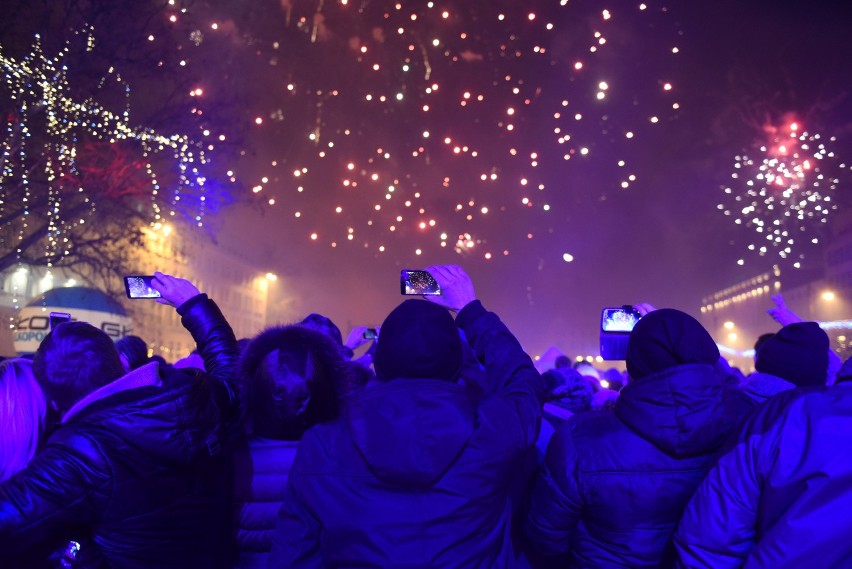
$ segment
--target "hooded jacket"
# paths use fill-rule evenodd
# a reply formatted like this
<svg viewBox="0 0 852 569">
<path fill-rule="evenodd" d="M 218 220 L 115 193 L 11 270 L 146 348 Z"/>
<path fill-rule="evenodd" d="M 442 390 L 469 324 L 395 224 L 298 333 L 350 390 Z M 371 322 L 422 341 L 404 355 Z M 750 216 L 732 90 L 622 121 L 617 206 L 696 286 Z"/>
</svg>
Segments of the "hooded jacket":
<svg viewBox="0 0 852 569">
<path fill-rule="evenodd" d="M 238 368 L 241 399 L 247 403 L 248 435 L 238 442 L 233 459 L 234 471 L 233 540 L 237 555 L 235 569 L 266 568 L 279 509 L 283 501 L 289 473 L 304 429 L 314 423 L 324 420 L 332 408 L 337 409 L 337 395 L 327 390 L 333 380 L 340 391 L 348 391 L 354 373 L 359 373 L 362 368 L 344 359 L 337 344 L 325 334 L 301 325 L 268 328 L 251 341 L 241 359 Z M 303 374 L 293 367 L 286 373 L 264 373 L 269 357 L 275 362 L 282 353 L 305 357 L 307 374 Z M 333 398 L 333 405 L 321 404 L 323 398 Z"/>
<path fill-rule="evenodd" d="M 484 568 L 512 566 L 513 557 L 510 533 L 511 506 L 508 493 L 524 453 L 535 441 L 541 405 L 536 392 L 540 378 L 528 356 L 500 320 L 475 300 L 460 311 L 456 321 L 484 366 L 491 392 L 475 402 L 464 387 L 452 381 L 426 378 L 400 378 L 383 381 L 354 396 L 340 419 L 311 428 L 302 439 L 291 473 L 276 533 L 269 567 L 305 567 Z"/>
<path fill-rule="evenodd" d="M 107 566 L 120 569 L 155 568 L 216 567 L 224 561 L 223 546 L 226 542 L 229 486 L 221 450 L 227 439 L 226 423 L 239 414 L 231 383 L 236 359 L 236 341 L 229 325 L 213 302 L 200 294 L 180 307 L 184 325 L 194 336 L 210 375 L 191 369 L 164 371 L 155 362 L 138 369 L 90 394 L 67 414 L 61 427 L 50 437 L 44 450 L 23 470 L 0 486 L 0 552 L 7 557 L 36 558 L 70 538 L 83 543 L 79 557 L 83 566 Z"/>
<path fill-rule="evenodd" d="M 808 387 L 789 390 L 773 396 L 748 416 L 741 431 L 725 446 L 725 450 L 691 499 L 675 536 L 678 558 L 677 567 L 717 569 L 738 568 L 789 569 L 811 567 L 844 569 L 852 566 L 852 544 L 849 533 L 852 504 L 852 384 L 841 383 L 831 388 Z"/>
<path fill-rule="evenodd" d="M 726 376 L 719 368 L 708 363 L 675 363 L 684 359 L 711 361 L 714 352 L 709 347 L 701 357 L 673 358 L 668 350 L 665 355 L 654 354 L 654 349 L 644 352 L 645 358 L 632 359 L 634 374 L 642 376 L 623 388 L 612 412 L 604 411 L 575 414 L 556 431 L 547 449 L 544 466 L 532 493 L 526 533 L 534 550 L 545 556 L 565 555 L 568 559 L 567 566 L 578 568 L 609 567 L 652 568 L 668 566 L 673 561 L 672 534 L 690 497 L 711 464 L 714 451 L 721 445 L 733 423 L 726 397 Z M 688 350 L 695 349 L 695 342 L 689 342 Z M 683 356 L 686 351 L 673 350 Z"/>
<path fill-rule="evenodd" d="M 674 368 L 629 384 L 622 391 L 615 405 L 615 412 L 592 412 L 575 415 L 556 431 L 547 450 L 544 468 L 533 492 L 526 534 L 542 555 L 570 554 L 570 567 L 659 567 L 663 559 L 671 560 L 670 542 L 673 531 L 692 493 L 701 481 L 712 460 L 712 451 L 719 447 L 727 431 L 722 395 L 723 381 L 710 365 L 692 364 Z"/>
</svg>

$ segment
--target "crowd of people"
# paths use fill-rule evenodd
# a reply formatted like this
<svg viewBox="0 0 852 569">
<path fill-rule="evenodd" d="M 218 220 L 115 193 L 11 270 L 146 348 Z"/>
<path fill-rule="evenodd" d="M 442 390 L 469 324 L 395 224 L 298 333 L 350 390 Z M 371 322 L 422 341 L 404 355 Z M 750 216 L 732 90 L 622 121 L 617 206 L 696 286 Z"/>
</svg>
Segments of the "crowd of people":
<svg viewBox="0 0 852 569">
<path fill-rule="evenodd" d="M 778 298 L 770 313 L 783 327 L 758 339 L 754 372 L 746 377 L 726 364 L 712 338 L 696 319 L 679 310 L 637 305 L 642 315 L 628 338 L 625 375 L 559 359 L 542 374 L 507 327 L 477 299 L 470 277 L 459 266 L 429 266 L 441 294 L 404 301 L 386 317 L 374 341 L 359 326 L 346 339 L 330 319 L 317 313 L 239 341 L 213 300 L 185 279 L 158 273 L 152 284 L 195 340 L 196 351 L 176 363 L 150 356 L 145 340 L 131 335 L 114 343 L 104 332 L 85 322 L 61 323 L 48 334 L 34 354 L 0 362 L 0 568 L 308 568 L 329 567 L 428 568 L 672 567 L 676 568 L 852 568 L 852 542 L 847 538 L 852 500 L 852 359 L 841 365 L 819 325 L 801 320 Z"/>
</svg>

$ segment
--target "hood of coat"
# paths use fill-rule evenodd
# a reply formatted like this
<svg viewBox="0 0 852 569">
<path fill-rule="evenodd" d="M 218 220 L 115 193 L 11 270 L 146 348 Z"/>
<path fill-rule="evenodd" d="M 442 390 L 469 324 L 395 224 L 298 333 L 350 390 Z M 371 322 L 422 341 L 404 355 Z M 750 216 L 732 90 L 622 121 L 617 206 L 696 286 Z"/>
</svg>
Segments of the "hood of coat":
<svg viewBox="0 0 852 569">
<path fill-rule="evenodd" d="M 725 403 L 725 375 L 714 366 L 703 364 L 688 364 L 673 367 L 631 383 L 623 388 L 615 405 L 615 414 L 631 429 L 669 455 L 676 457 L 694 456 L 708 453 L 722 444 L 731 426 Z"/>
<path fill-rule="evenodd" d="M 428 486 L 440 478 L 454 462 L 464 449 L 474 430 L 474 407 L 462 386 L 443 380 L 407 379 L 387 382 L 380 382 L 364 390 L 349 403 L 347 415 L 348 428 L 353 441 L 374 475 L 384 482 Z"/>
<path fill-rule="evenodd" d="M 218 450 L 221 416 L 211 384 L 212 379 L 199 370 L 190 369 L 162 371 L 154 364 L 144 366 L 130 373 L 102 389 L 106 390 L 102 397 L 95 397 L 72 415 L 67 415 L 62 423 L 69 426 L 80 425 L 87 429 L 96 429 L 106 437 L 120 439 L 122 445 L 127 445 L 158 459 L 187 464 L 200 456 L 215 454 Z M 144 379 L 137 376 L 146 374 Z"/>
</svg>

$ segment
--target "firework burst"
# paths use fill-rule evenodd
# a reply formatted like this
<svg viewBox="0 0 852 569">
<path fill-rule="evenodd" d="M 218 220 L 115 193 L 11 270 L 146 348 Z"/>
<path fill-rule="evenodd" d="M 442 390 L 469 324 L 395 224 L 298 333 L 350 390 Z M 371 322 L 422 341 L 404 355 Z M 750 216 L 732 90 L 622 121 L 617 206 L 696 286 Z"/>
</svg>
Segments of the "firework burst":
<svg viewBox="0 0 852 569">
<path fill-rule="evenodd" d="M 791 261 L 796 269 L 800 267 L 809 247 L 819 244 L 831 214 L 837 209 L 836 194 L 842 172 L 849 169 L 838 158 L 832 148 L 837 139 L 806 131 L 800 122 L 788 120 L 780 127 L 764 127 L 768 137 L 752 154 L 744 153 L 736 157 L 730 185 L 723 186 L 726 201 L 717 207 L 736 224 L 750 229 L 754 234 L 747 248 L 761 256 L 776 255 L 783 260 Z"/>
</svg>

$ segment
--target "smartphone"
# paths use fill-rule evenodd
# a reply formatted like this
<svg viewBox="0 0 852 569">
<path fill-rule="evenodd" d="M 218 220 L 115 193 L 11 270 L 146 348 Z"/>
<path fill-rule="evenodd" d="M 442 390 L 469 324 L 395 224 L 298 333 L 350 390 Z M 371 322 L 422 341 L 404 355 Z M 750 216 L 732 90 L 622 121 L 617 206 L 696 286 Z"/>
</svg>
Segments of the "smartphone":
<svg viewBox="0 0 852 569">
<path fill-rule="evenodd" d="M 124 279 L 125 288 L 127 297 L 131 299 L 149 299 L 161 297 L 160 293 L 151 286 L 154 276 L 125 276 Z"/>
<path fill-rule="evenodd" d="M 606 308 L 602 309 L 601 326 L 601 332 L 630 332 L 641 317 L 641 313 L 630 305 L 626 305 L 619 308 Z"/>
<path fill-rule="evenodd" d="M 70 313 L 62 312 L 49 312 L 49 328 L 52 332 L 58 325 L 62 323 L 71 321 L 71 317 Z"/>
<path fill-rule="evenodd" d="M 378 334 L 376 329 L 374 328 L 367 328 L 363 334 L 363 339 L 374 339 L 378 338 Z"/>
<path fill-rule="evenodd" d="M 431 274 L 424 270 L 409 270 L 405 269 L 401 271 L 400 284 L 401 294 L 406 295 L 441 295 L 440 287 Z"/>
<path fill-rule="evenodd" d="M 640 312 L 628 304 L 618 308 L 604 308 L 601 315 L 600 338 L 600 355 L 605 360 L 624 360 L 626 357 L 629 334 L 641 317 Z"/>
</svg>

